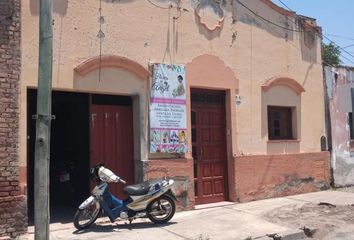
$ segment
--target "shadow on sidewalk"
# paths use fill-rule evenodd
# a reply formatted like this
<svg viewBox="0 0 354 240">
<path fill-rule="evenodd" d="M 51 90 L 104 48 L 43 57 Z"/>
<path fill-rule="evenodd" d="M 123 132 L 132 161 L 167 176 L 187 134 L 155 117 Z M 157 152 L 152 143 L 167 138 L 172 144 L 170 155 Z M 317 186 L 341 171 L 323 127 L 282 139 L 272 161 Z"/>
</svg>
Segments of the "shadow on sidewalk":
<svg viewBox="0 0 354 240">
<path fill-rule="evenodd" d="M 73 222 L 74 216 L 77 209 L 78 208 L 70 207 L 56 207 L 55 209 L 51 209 L 50 212 L 50 224 L 57 223 L 65 224 Z M 29 211 L 28 214 L 28 225 L 30 226 L 34 226 L 34 213 Z"/>
<path fill-rule="evenodd" d="M 156 224 L 149 222 L 137 222 L 139 223 L 135 223 L 127 224 L 129 223 L 121 224 L 116 223 L 101 225 L 96 223 L 87 229 L 74 231 L 73 234 L 78 234 L 76 235 L 92 232 L 117 232 L 117 230 L 122 229 L 132 230 L 137 229 L 158 228 L 159 228 L 176 224 L 178 222 L 169 222 L 165 224 Z"/>
</svg>

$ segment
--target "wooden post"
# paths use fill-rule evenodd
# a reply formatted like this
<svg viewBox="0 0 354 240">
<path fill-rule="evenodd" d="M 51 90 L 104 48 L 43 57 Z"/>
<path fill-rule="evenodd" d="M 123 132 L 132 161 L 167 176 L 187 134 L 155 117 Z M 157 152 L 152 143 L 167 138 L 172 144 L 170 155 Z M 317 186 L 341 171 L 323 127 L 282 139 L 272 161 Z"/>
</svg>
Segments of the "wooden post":
<svg viewBox="0 0 354 240">
<path fill-rule="evenodd" d="M 49 184 L 50 146 L 50 130 L 52 117 L 51 112 L 51 97 L 52 79 L 53 37 L 52 16 L 53 0 L 40 0 L 39 33 L 39 60 L 38 83 L 37 105 L 36 126 L 35 158 L 34 171 L 34 205 L 35 211 L 34 215 L 35 233 L 35 240 L 49 240 L 49 224 L 50 220 L 49 207 Z"/>
</svg>

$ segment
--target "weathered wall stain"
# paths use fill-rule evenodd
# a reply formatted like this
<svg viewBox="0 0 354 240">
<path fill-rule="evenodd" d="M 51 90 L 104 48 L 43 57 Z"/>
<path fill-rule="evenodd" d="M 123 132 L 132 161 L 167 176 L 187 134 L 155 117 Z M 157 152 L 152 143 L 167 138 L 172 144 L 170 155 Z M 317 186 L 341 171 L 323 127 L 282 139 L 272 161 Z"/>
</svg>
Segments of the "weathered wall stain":
<svg viewBox="0 0 354 240">
<path fill-rule="evenodd" d="M 263 4 L 253 0 L 249 1 L 239 1 L 234 0 L 232 3 L 231 10 L 233 17 L 234 21 L 238 21 L 243 23 L 249 25 L 262 29 L 275 36 L 279 38 L 283 38 L 287 40 L 294 41 L 294 30 L 298 27 L 296 23 L 296 18 L 291 16 L 286 16 L 279 13 L 274 16 L 264 14 L 263 8 L 264 10 L 268 7 Z M 280 26 L 276 26 L 269 23 L 268 21 L 270 21 Z M 259 14 L 259 12 L 263 12 L 263 14 Z M 268 20 L 267 22 L 264 19 Z"/>
<path fill-rule="evenodd" d="M 70 0 L 53 0 L 53 12 L 62 16 L 66 15 L 68 7 L 68 1 Z M 39 15 L 39 0 L 30 0 L 30 11 L 32 15 Z"/>
<path fill-rule="evenodd" d="M 329 188 L 329 156 L 328 152 L 323 152 L 319 153 L 308 153 L 292 154 L 257 156 L 237 156 L 235 162 L 237 196 L 239 201 L 243 202 L 275 197 L 279 197 L 309 192 L 317 191 Z M 258 176 L 251 179 L 249 176 Z"/>
<path fill-rule="evenodd" d="M 332 154 L 331 152 L 334 182 L 335 186 L 339 186 L 354 185 L 354 165 L 353 146 L 353 142 L 350 138 L 349 113 L 352 112 L 352 106 L 350 90 L 354 87 L 354 68 L 344 67 L 333 68 L 327 67 L 325 69 L 325 82 L 327 89 L 327 98 L 326 100 L 329 105 L 329 114 L 331 124 L 332 146 Z"/>
<path fill-rule="evenodd" d="M 194 186 L 192 163 L 191 159 L 179 160 L 171 162 L 164 160 L 160 159 L 160 160 L 145 162 L 147 163 L 144 170 L 145 171 L 145 175 L 148 179 L 165 178 L 163 177 L 171 178 L 175 180 L 172 191 L 175 195 L 179 201 L 176 207 L 180 210 L 185 210 L 190 209 L 194 207 L 194 193 L 193 184 Z M 187 163 L 187 165 L 181 165 L 181 161 Z"/>
<path fill-rule="evenodd" d="M 314 183 L 315 181 L 316 180 L 312 177 L 299 178 L 295 173 L 294 175 L 290 175 L 284 176 L 285 180 L 281 183 L 276 185 L 275 187 L 275 191 L 283 192 L 288 191 L 289 191 L 293 188 L 299 188 L 301 185 L 306 184 Z"/>
</svg>

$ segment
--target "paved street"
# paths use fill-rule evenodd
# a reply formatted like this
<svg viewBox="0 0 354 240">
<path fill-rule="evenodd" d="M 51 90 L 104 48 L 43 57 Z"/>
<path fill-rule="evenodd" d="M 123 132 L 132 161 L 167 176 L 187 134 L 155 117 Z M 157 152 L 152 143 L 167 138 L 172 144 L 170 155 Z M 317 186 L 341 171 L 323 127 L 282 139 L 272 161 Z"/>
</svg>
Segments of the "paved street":
<svg viewBox="0 0 354 240">
<path fill-rule="evenodd" d="M 130 225 L 122 221 L 112 224 L 105 218 L 99 219 L 98 223 L 86 231 L 77 232 L 71 223 L 57 223 L 51 224 L 51 239 L 57 240 L 64 239 L 105 239 L 154 240 L 158 239 L 171 240 L 220 240 L 233 239 L 238 240 L 263 239 L 274 239 L 265 235 L 276 233 L 284 239 L 308 239 L 300 228 L 305 226 L 310 229 L 317 229 L 312 239 L 322 239 L 326 240 L 341 239 L 354 239 L 354 193 L 341 191 L 324 191 L 320 192 L 238 204 L 225 202 L 215 205 L 205 205 L 203 209 L 182 212 L 178 212 L 168 225 L 158 226 L 151 223 L 147 220 L 139 220 Z M 33 227 L 29 227 L 29 234 L 24 238 L 33 239 Z"/>
</svg>

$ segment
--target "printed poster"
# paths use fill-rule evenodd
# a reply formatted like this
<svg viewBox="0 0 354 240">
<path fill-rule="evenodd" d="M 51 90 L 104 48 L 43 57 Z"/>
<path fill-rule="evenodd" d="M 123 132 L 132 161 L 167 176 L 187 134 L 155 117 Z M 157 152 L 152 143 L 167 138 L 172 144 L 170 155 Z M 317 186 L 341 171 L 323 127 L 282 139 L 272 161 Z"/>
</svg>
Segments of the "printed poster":
<svg viewBox="0 0 354 240">
<path fill-rule="evenodd" d="M 181 65 L 153 64 L 153 72 L 150 103 L 150 153 L 156 153 L 160 152 L 167 153 L 187 153 L 187 141 L 186 132 L 187 128 L 186 123 L 186 96 L 185 67 Z"/>
</svg>

